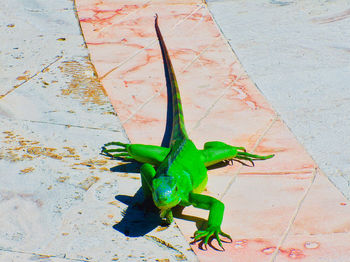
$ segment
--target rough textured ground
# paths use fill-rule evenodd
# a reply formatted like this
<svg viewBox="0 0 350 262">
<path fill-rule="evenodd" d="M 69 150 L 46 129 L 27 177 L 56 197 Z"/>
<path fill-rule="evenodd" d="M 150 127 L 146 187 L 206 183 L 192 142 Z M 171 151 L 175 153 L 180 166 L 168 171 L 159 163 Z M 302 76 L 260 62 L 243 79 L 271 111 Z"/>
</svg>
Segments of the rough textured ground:
<svg viewBox="0 0 350 262">
<path fill-rule="evenodd" d="M 208 6 L 216 21 L 249 75 L 290 128 L 328 177 L 346 197 L 350 200 L 350 149 L 348 139 L 350 132 L 350 92 L 348 86 L 350 79 L 349 48 L 348 40 L 350 36 L 350 15 L 349 2 L 345 0 L 327 1 L 260 1 L 208 0 Z"/>
<path fill-rule="evenodd" d="M 2 67 L 0 97 L 0 261 L 132 261 L 166 261 L 197 260 L 178 228 L 174 225 L 166 229 L 158 226 L 157 216 L 146 216 L 131 205 L 136 201 L 132 197 L 138 190 L 140 186 L 139 174 L 127 173 L 121 168 L 112 172 L 109 168 L 121 164 L 99 155 L 101 146 L 108 141 L 117 140 L 127 142 L 128 140 L 90 62 L 72 2 L 67 0 L 53 1 L 8 1 L 2 6 L 0 23 L 2 37 L 6 40 L 1 48 L 1 61 Z M 121 232 L 129 231 L 129 236 Z"/>
<path fill-rule="evenodd" d="M 349 204 L 316 166 L 320 167 L 344 194 L 348 195 L 348 148 L 344 138 L 348 132 L 348 93 L 345 84 L 348 76 L 347 49 L 346 43 L 349 12 L 345 1 L 322 2 L 270 1 L 209 1 L 209 8 L 244 65 L 244 69 L 219 32 L 205 5 L 200 0 L 138 1 L 108 0 L 80 0 L 79 17 L 84 30 L 85 44 L 72 1 L 16 0 L 4 2 L 0 11 L 1 36 L 6 40 L 0 50 L 1 73 L 0 110 L 0 261 L 197 261 L 188 243 L 194 231 L 208 214 L 190 207 L 176 220 L 182 231 L 174 224 L 167 228 L 160 226 L 158 214 L 147 214 L 132 205 L 142 198 L 137 165 L 127 165 L 100 155 L 100 146 L 109 141 L 159 143 L 164 129 L 165 96 L 161 61 L 153 27 L 154 12 L 158 12 L 162 31 L 171 54 L 182 92 L 186 122 L 191 135 L 199 147 L 207 140 L 222 140 L 264 154 L 275 152 L 275 159 L 257 163 L 254 168 L 233 166 L 209 171 L 209 184 L 205 192 L 223 200 L 226 205 L 223 229 L 232 235 L 234 243 L 225 243 L 226 252 L 204 251 L 192 245 L 201 261 L 347 261 L 350 255 L 349 242 Z M 285 125 L 284 120 L 316 161 L 316 165 Z M 255 81 L 280 115 L 275 112 L 250 79 Z"/>
</svg>

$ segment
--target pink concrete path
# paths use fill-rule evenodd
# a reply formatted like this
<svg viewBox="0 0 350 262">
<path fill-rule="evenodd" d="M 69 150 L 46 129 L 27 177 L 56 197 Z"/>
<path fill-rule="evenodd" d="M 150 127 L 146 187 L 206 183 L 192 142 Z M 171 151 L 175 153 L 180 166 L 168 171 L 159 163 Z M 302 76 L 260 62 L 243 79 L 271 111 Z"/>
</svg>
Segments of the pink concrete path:
<svg viewBox="0 0 350 262">
<path fill-rule="evenodd" d="M 198 0 L 179 1 L 75 0 L 83 33 L 98 75 L 132 143 L 139 143 L 160 145 L 165 128 L 166 112 L 166 97 L 165 82 L 160 50 L 154 30 L 154 14 L 158 13 L 159 21 L 177 76 L 183 102 L 186 125 L 191 137 L 199 148 L 207 141 L 219 140 L 237 146 L 245 146 L 248 150 L 261 154 L 277 154 L 273 159 L 256 163 L 256 167 L 245 167 L 236 162 L 231 166 L 209 171 L 209 183 L 205 193 L 221 199 L 226 206 L 222 229 L 233 237 L 233 243 L 224 243 L 225 253 L 210 248 L 206 251 L 199 248 L 198 244 L 191 245 L 201 261 L 290 261 L 298 259 L 302 261 L 350 261 L 350 204 L 325 177 L 249 78 L 214 22 L 205 4 Z M 193 217 L 207 218 L 208 212 L 189 207 L 184 210 L 185 218 L 175 220 L 189 242 L 197 227 Z"/>
</svg>

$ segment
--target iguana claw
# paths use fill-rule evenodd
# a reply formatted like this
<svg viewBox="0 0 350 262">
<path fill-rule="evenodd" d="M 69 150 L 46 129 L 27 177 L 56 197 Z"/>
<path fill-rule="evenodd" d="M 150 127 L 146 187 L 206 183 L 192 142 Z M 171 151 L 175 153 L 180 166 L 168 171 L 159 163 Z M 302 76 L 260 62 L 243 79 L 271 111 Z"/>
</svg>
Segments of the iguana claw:
<svg viewBox="0 0 350 262">
<path fill-rule="evenodd" d="M 103 145 L 106 146 L 111 146 L 112 145 L 121 146 L 125 148 L 126 148 L 128 144 L 120 142 L 110 142 Z"/>
<path fill-rule="evenodd" d="M 274 155 L 275 154 L 265 156 L 255 155 L 256 154 L 247 153 L 245 149 L 244 148 L 243 152 L 239 151 L 237 151 L 237 155 L 233 158 L 239 160 L 245 160 L 249 161 L 252 165 L 253 166 L 254 166 L 254 162 L 252 161 L 259 160 L 265 160 L 273 157 Z"/>
<path fill-rule="evenodd" d="M 221 231 L 221 229 L 217 227 L 208 227 L 207 229 L 203 230 L 197 230 L 194 234 L 194 242 L 201 240 L 203 241 L 203 244 L 207 245 L 210 238 L 212 237 L 216 239 L 220 247 L 224 250 L 224 248 L 222 244 L 222 242 L 219 235 L 224 236 L 222 237 L 228 238 L 232 243 L 232 238 L 227 234 Z"/>
<path fill-rule="evenodd" d="M 124 159 L 125 160 L 133 160 L 128 151 L 127 148 L 130 145 L 120 142 L 112 142 L 105 144 L 102 148 L 102 153 L 110 157 L 116 158 L 120 157 Z M 108 146 L 119 146 L 122 148 L 117 148 L 107 149 Z M 117 152 L 119 153 L 111 154 L 111 153 L 113 152 Z"/>
</svg>

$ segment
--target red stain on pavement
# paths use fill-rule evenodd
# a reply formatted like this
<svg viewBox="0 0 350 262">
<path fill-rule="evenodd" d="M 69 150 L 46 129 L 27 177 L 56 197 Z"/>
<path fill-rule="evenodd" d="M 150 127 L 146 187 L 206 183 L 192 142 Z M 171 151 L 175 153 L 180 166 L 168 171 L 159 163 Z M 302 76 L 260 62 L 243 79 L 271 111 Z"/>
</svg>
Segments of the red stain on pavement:
<svg viewBox="0 0 350 262">
<path fill-rule="evenodd" d="M 280 254 L 283 254 L 292 259 L 301 259 L 305 257 L 305 255 L 301 249 L 293 248 L 285 249 L 279 248 L 279 250 L 278 250 Z M 273 247 L 268 247 L 261 250 L 262 253 L 266 255 L 271 255 L 275 252 L 276 248 L 277 247 L 271 246 Z"/>
<path fill-rule="evenodd" d="M 80 22 L 87 23 L 105 24 L 105 23 L 109 24 L 113 23 L 110 21 L 116 16 L 120 14 L 123 9 L 121 7 L 120 9 L 112 10 L 102 10 L 90 9 L 94 14 L 93 16 L 88 18 L 84 18 L 80 19 Z"/>
</svg>

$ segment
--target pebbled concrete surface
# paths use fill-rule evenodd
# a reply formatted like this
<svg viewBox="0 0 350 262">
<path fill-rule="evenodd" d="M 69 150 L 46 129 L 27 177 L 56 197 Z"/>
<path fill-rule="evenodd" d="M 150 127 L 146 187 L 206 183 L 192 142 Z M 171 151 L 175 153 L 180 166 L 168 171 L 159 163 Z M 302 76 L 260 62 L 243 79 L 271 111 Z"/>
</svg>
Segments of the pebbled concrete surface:
<svg viewBox="0 0 350 262">
<path fill-rule="evenodd" d="M 304 146 L 328 177 L 346 197 L 350 200 L 350 148 L 347 139 L 350 133 L 350 108 L 349 104 L 350 94 L 348 84 L 350 80 L 349 47 L 350 6 L 348 1 L 343 0 L 331 1 L 258 1 L 216 0 L 208 0 L 208 6 L 220 28 L 249 75 L 299 140 Z"/>
<path fill-rule="evenodd" d="M 68 0 L 53 1 L 38 1 L 15 0 L 5 2 L 0 11 L 1 38 L 6 39 L 0 50 L 2 63 L 0 97 L 0 261 L 157 261 L 196 261 L 196 257 L 175 224 L 166 229 L 160 226 L 158 218 L 131 207 L 140 198 L 140 181 L 136 167 L 109 168 L 121 164 L 99 154 L 103 143 L 115 140 L 128 142 L 126 135 L 91 65 L 78 22 L 75 16 L 74 3 Z"/>
<path fill-rule="evenodd" d="M 150 221 L 159 219 L 129 207 L 140 198 L 138 167 L 126 166 L 109 170 L 111 166 L 121 164 L 99 155 L 101 145 L 108 141 L 115 140 L 126 142 L 127 138 L 94 72 L 76 19 L 72 1 L 60 0 L 56 2 L 16 0 L 6 2 L 2 5 L 0 24 L 2 37 L 6 40 L 0 50 L 1 73 L 0 104 L 0 261 L 156 261 L 175 261 L 184 260 L 195 261 L 196 257 L 176 226 L 165 229 Z M 209 1 L 209 5 L 215 17 L 247 71 L 332 181 L 348 196 L 349 149 L 345 140 L 348 129 L 348 105 L 349 93 L 346 87 L 349 69 L 347 56 L 349 49 L 345 41 L 348 37 L 347 25 L 348 11 L 347 2 L 339 1 L 319 3 L 287 1 L 254 2 L 232 1 Z M 234 37 L 229 37 L 230 30 Z"/>
</svg>

